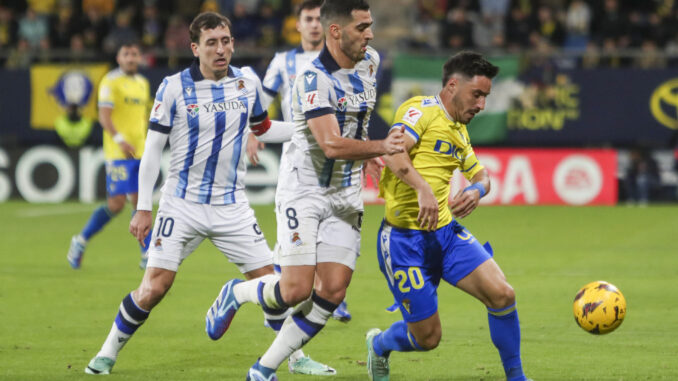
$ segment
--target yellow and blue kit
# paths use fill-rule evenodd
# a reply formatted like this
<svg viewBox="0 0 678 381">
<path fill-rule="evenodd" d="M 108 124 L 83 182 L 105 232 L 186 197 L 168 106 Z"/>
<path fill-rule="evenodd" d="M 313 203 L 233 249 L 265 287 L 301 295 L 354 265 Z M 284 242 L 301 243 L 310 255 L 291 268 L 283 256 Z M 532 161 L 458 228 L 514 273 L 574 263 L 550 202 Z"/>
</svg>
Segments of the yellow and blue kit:
<svg viewBox="0 0 678 381">
<path fill-rule="evenodd" d="M 380 183 L 380 196 L 385 199 L 385 218 L 379 231 L 378 248 L 380 267 L 399 306 L 405 321 L 413 322 L 425 319 L 437 312 L 437 288 L 441 278 L 453 285 L 491 257 L 491 248 L 480 244 L 471 233 L 454 220 L 448 206 L 451 179 L 454 171 L 458 168 L 469 181 L 484 168 L 478 161 L 472 148 L 466 126 L 450 117 L 437 96 L 416 96 L 403 103 L 397 111 L 392 128 L 404 128 L 406 134 L 416 142 L 409 152 L 409 156 L 415 169 L 430 185 L 439 203 L 439 218 L 437 228 L 432 231 L 423 230 L 417 221 L 419 210 L 417 192 L 397 177 L 389 168 L 385 168 Z"/>
<path fill-rule="evenodd" d="M 150 87 L 146 78 L 139 74 L 128 75 L 118 68 L 106 74 L 99 85 L 98 106 L 112 108 L 111 118 L 116 131 L 123 136 L 124 140 L 134 148 L 136 154 L 136 158 L 128 159 L 117 143 L 113 141 L 113 137 L 107 132 L 104 132 L 103 144 L 106 161 L 107 181 L 107 191 L 110 196 L 119 194 L 134 193 L 138 192 L 138 172 L 140 159 L 143 153 L 147 131 L 150 100 Z"/>
</svg>

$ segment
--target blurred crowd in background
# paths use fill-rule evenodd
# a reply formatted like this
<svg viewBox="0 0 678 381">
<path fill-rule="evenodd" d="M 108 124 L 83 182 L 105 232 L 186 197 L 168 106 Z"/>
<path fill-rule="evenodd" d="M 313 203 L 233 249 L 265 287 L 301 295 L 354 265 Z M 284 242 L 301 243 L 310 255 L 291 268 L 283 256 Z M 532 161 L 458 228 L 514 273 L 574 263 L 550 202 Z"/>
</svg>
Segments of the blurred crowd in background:
<svg viewBox="0 0 678 381">
<path fill-rule="evenodd" d="M 439 52 L 471 48 L 491 53 L 521 53 L 535 55 L 568 55 L 578 57 L 577 64 L 583 67 L 625 67 L 658 68 L 678 65 L 678 1 L 672 0 L 385 0 L 371 2 L 377 35 L 376 46 L 412 51 Z M 299 36 L 295 28 L 295 7 L 297 0 L 0 0 L 0 64 L 10 68 L 25 67 L 36 61 L 84 61 L 101 60 L 101 53 L 111 56 L 121 40 L 137 39 L 144 46 L 147 66 L 163 65 L 176 66 L 182 58 L 190 58 L 188 28 L 191 19 L 201 11 L 216 11 L 228 16 L 232 21 L 238 48 L 246 53 L 264 55 L 279 48 L 299 44 Z"/>
</svg>

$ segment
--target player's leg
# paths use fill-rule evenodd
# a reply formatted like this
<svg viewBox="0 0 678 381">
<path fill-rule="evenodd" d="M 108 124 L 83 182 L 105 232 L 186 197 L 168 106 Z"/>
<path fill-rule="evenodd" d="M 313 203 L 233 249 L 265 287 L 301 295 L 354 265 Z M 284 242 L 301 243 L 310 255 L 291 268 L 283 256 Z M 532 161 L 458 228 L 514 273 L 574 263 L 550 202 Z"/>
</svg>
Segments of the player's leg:
<svg viewBox="0 0 678 381">
<path fill-rule="evenodd" d="M 508 381 L 517 381 L 526 380 L 522 367 L 520 351 L 520 327 L 513 288 L 508 284 L 504 275 L 495 261 L 491 258 L 492 252 L 491 248 L 487 243 L 484 248 L 467 230 L 453 221 L 450 236 L 445 242 L 449 242 L 448 253 L 455 253 L 446 257 L 443 266 L 444 270 L 443 276 L 445 280 L 480 300 L 487 307 L 489 328 L 492 341 L 499 352 L 506 376 Z"/>
<path fill-rule="evenodd" d="M 122 301 L 110 331 L 100 350 L 87 366 L 85 372 L 91 374 L 109 374 L 117 358 L 118 354 L 136 331 L 147 319 L 153 307 L 160 302 L 173 283 L 176 272 L 164 269 L 149 267 L 146 271 L 139 287 L 124 297 Z"/>
<path fill-rule="evenodd" d="M 395 228 L 382 223 L 378 238 L 378 258 L 381 270 L 385 278 L 404 319 L 396 322 L 383 332 L 378 329 L 373 329 L 367 332 L 368 359 L 367 360 L 368 374 L 372 380 L 388 380 L 390 371 L 389 356 L 392 351 L 404 352 L 430 350 L 438 345 L 441 335 L 441 328 L 437 310 L 437 288 L 440 277 L 436 263 L 428 263 L 440 257 L 435 245 L 430 245 L 435 239 L 435 233 Z"/>
<path fill-rule="evenodd" d="M 90 362 L 85 371 L 91 374 L 108 374 L 115 363 L 119 352 L 134 333 L 145 321 L 148 317 L 152 308 L 160 302 L 173 283 L 175 275 L 181 262 L 196 249 L 202 240 L 200 221 L 206 221 L 201 210 L 202 206 L 194 206 L 183 200 L 172 197 L 162 198 L 156 217 L 155 226 L 166 226 L 166 229 L 155 229 L 153 239 L 148 252 L 149 256 L 149 262 L 140 286 L 134 291 L 124 297 L 109 334 L 100 351 Z"/>
</svg>

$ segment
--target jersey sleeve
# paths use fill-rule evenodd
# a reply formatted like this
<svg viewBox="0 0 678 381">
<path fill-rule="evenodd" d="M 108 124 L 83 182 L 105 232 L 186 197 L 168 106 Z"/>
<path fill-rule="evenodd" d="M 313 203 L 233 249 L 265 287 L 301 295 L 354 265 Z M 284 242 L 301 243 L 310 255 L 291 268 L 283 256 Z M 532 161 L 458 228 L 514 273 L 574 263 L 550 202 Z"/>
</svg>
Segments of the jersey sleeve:
<svg viewBox="0 0 678 381">
<path fill-rule="evenodd" d="M 283 78 L 282 74 L 281 69 L 284 68 L 285 62 L 284 58 L 281 53 L 277 53 L 272 60 L 269 65 L 266 71 L 262 84 L 263 91 L 267 93 L 269 96 L 274 97 L 278 94 L 283 83 Z"/>
<path fill-rule="evenodd" d="M 297 92 L 301 104 L 301 108 L 306 120 L 312 119 L 318 117 L 329 114 L 333 114 L 335 110 L 330 101 L 330 89 L 332 85 L 331 81 L 324 75 L 314 70 L 306 70 L 295 82 L 295 87 L 297 87 Z"/>
<path fill-rule="evenodd" d="M 107 74 L 102 80 L 99 85 L 98 94 L 98 107 L 114 107 L 114 101 L 115 95 L 113 82 Z"/>
<path fill-rule="evenodd" d="M 413 139 L 415 143 L 419 141 L 421 135 L 425 130 L 425 125 L 423 122 L 424 113 L 418 101 L 413 98 L 407 101 L 400 106 L 397 111 L 391 129 L 404 127 L 406 135 Z"/>
<path fill-rule="evenodd" d="M 264 121 L 268 116 L 268 114 L 265 108 L 263 103 L 264 91 L 261 82 L 256 74 L 251 67 L 243 67 L 241 70 L 245 76 L 253 82 L 255 86 L 255 97 L 253 106 L 251 114 L 249 118 L 250 124 L 256 125 Z"/>
<path fill-rule="evenodd" d="M 151 110 L 149 129 L 163 133 L 168 135 L 173 125 L 174 117 L 176 113 L 176 97 L 175 97 L 172 84 L 167 76 L 157 90 L 154 103 Z"/>
<path fill-rule="evenodd" d="M 484 168 L 477 158 L 471 145 L 467 144 L 464 149 L 461 153 L 460 157 L 461 165 L 459 169 L 465 177 L 469 181 L 479 172 Z M 465 140 L 469 141 L 467 135 Z"/>
</svg>

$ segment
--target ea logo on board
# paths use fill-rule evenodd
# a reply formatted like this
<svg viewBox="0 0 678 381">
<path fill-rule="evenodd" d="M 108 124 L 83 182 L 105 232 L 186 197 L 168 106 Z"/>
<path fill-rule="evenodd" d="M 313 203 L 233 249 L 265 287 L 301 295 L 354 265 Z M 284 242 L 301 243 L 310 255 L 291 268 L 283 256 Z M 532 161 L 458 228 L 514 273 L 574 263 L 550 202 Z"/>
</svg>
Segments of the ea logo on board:
<svg viewBox="0 0 678 381">
<path fill-rule="evenodd" d="M 556 168 L 553 177 L 553 186 L 557 195 L 564 201 L 569 204 L 576 205 L 584 205 L 594 200 L 599 194 L 602 189 L 603 176 L 600 168 L 596 161 L 584 155 L 570 155 L 559 163 Z"/>
<path fill-rule="evenodd" d="M 676 78 L 665 82 L 655 89 L 650 99 L 650 111 L 656 120 L 663 125 L 671 129 L 678 129 L 678 78 Z"/>
</svg>

